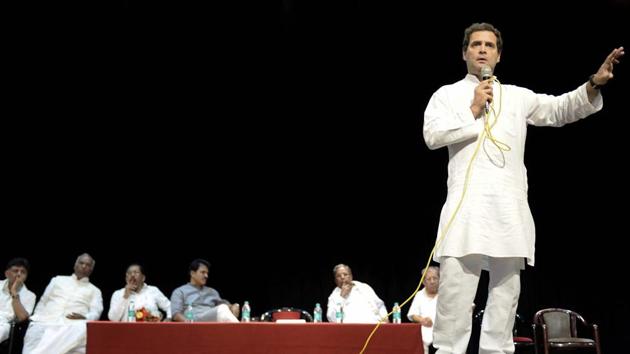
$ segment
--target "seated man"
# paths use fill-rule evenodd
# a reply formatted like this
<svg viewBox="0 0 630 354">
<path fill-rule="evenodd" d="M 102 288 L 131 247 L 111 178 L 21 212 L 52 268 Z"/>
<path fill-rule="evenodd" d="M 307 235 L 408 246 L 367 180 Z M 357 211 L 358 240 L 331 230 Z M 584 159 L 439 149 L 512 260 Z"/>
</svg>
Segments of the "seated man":
<svg viewBox="0 0 630 354">
<path fill-rule="evenodd" d="M 334 267 L 333 271 L 335 278 L 335 282 L 337 286 L 332 292 L 328 299 L 327 314 L 327 318 L 329 322 L 336 322 L 336 312 L 341 309 L 343 316 L 342 323 L 376 323 L 382 319 L 388 323 L 387 311 L 383 301 L 378 297 L 370 286 L 364 283 L 353 280 L 352 272 L 349 266 L 343 264 L 339 264 Z"/>
<path fill-rule="evenodd" d="M 134 302 L 134 309 L 137 311 L 145 309 L 147 313 L 147 317 L 137 318 L 133 320 L 144 321 L 161 321 L 161 314 L 159 309 L 164 311 L 168 320 L 171 318 L 171 308 L 169 299 L 155 286 L 151 286 L 145 283 L 145 279 L 144 268 L 138 264 L 132 264 L 127 268 L 126 275 L 126 286 L 114 292 L 111 298 L 110 308 L 108 314 L 108 318 L 112 321 L 129 321 L 128 313 L 130 302 Z"/>
<path fill-rule="evenodd" d="M 8 339 L 11 327 L 9 322 L 22 322 L 27 320 L 32 312 L 35 305 L 36 297 L 34 293 L 28 290 L 25 284 L 28 275 L 29 267 L 29 262 L 23 258 L 15 258 L 9 261 L 5 269 L 5 280 L 0 281 L 0 343 Z"/>
<path fill-rule="evenodd" d="M 433 323 L 435 320 L 437 306 L 439 277 L 439 268 L 436 266 L 431 266 L 426 270 L 426 274 L 423 282 L 424 288 L 416 294 L 409 309 L 408 315 L 408 319 L 421 324 L 421 331 L 425 354 L 436 353 L 433 347 L 429 348 L 433 341 Z"/>
<path fill-rule="evenodd" d="M 238 316 L 240 311 L 239 304 L 231 304 L 226 300 L 222 299 L 219 294 L 215 289 L 205 286 L 208 276 L 209 267 L 210 265 L 208 261 L 201 259 L 195 259 L 190 266 L 190 282 L 174 290 L 171 296 L 171 308 L 174 321 L 181 322 L 187 321 L 184 313 L 188 304 L 192 305 L 193 311 L 193 320 L 201 322 L 238 322 Z"/>
<path fill-rule="evenodd" d="M 77 258 L 74 267 L 74 273 L 70 276 L 55 276 L 50 282 L 36 307 L 24 340 L 24 347 L 23 354 L 51 354 L 86 353 L 86 320 L 98 320 L 103 310 L 103 304 L 101 292 L 98 288 L 89 282 L 89 276 L 92 272 L 95 264 L 94 260 L 89 254 L 85 253 Z"/>
</svg>

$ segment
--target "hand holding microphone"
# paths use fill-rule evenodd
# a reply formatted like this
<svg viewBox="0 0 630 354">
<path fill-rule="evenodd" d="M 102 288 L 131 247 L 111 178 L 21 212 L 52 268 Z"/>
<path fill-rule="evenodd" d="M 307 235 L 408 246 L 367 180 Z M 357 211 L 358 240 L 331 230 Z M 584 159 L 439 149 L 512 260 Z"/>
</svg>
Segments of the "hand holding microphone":
<svg viewBox="0 0 630 354">
<path fill-rule="evenodd" d="M 482 81 L 484 81 L 491 80 L 493 72 L 491 67 L 486 65 L 482 67 L 481 72 Z M 492 99 L 492 81 L 490 81 L 489 84 L 489 92 L 490 98 L 486 100 L 485 105 L 485 113 L 488 114 L 490 110 L 490 103 Z"/>
<path fill-rule="evenodd" d="M 490 105 L 492 101 L 493 96 L 492 85 L 492 68 L 489 66 L 484 66 L 481 70 L 481 76 L 480 74 L 482 80 L 475 89 L 474 97 L 473 102 L 471 106 L 471 110 L 477 120 L 484 115 L 482 113 L 488 114 L 490 110 Z"/>
</svg>

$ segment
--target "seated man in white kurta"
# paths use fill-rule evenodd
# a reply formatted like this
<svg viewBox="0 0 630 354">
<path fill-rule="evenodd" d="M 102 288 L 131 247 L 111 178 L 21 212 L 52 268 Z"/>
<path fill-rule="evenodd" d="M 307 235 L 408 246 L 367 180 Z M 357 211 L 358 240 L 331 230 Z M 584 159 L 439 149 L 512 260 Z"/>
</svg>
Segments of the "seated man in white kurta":
<svg viewBox="0 0 630 354">
<path fill-rule="evenodd" d="M 138 264 L 131 264 L 127 269 L 125 279 L 126 283 L 125 287 L 114 292 L 111 299 L 108 317 L 111 321 L 130 321 L 128 312 L 130 303 L 133 301 L 135 313 L 132 319 L 135 321 L 145 321 L 156 322 L 161 320 L 161 316 L 160 309 L 166 313 L 167 320 L 171 319 L 171 306 L 170 301 L 157 287 L 146 284 L 145 279 L 144 268 Z M 145 309 L 148 313 L 146 317 L 141 309 Z"/>
<path fill-rule="evenodd" d="M 28 276 L 29 264 L 28 260 L 21 258 L 14 258 L 8 262 L 5 272 L 6 279 L 0 281 L 0 343 L 8 339 L 10 335 L 10 331 L 11 327 L 10 322 L 22 322 L 27 320 L 32 312 L 35 305 L 36 295 L 27 289 L 25 282 Z"/>
<path fill-rule="evenodd" d="M 336 322 L 336 316 L 337 310 L 341 307 L 342 311 L 343 323 L 376 323 L 383 319 L 388 323 L 387 311 L 383 301 L 377 296 L 372 288 L 367 284 L 354 280 L 352 274 L 350 267 L 344 264 L 340 264 L 334 267 L 333 272 L 335 276 L 335 282 L 337 286 L 332 292 L 328 299 L 327 312 L 327 318 L 329 322 Z"/>
<path fill-rule="evenodd" d="M 416 294 L 409 309 L 407 316 L 410 321 L 422 324 L 421 331 L 425 354 L 434 353 L 434 349 L 430 347 L 433 341 L 433 323 L 435 320 L 438 296 L 439 274 L 439 268 L 436 266 L 429 266 L 423 281 L 424 288 Z"/>
<path fill-rule="evenodd" d="M 86 321 L 99 319 L 103 310 L 103 304 L 101 292 L 98 288 L 89 282 L 89 276 L 93 270 L 95 262 L 89 254 L 83 254 L 77 258 L 74 267 L 74 273 L 70 276 L 56 276 L 50 282 L 36 308 L 24 340 L 23 354 L 51 354 L 86 353 Z"/>
</svg>

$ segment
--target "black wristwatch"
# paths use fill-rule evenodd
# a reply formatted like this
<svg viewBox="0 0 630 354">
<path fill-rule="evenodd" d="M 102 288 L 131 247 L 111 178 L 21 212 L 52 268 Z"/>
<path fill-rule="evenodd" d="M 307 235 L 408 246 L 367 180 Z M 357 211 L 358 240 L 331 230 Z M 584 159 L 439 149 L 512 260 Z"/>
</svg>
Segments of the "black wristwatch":
<svg viewBox="0 0 630 354">
<path fill-rule="evenodd" d="M 594 75 L 594 74 L 590 76 L 588 81 L 590 85 L 591 85 L 593 89 L 599 90 L 603 85 L 599 85 L 595 83 L 593 79 Z"/>
</svg>

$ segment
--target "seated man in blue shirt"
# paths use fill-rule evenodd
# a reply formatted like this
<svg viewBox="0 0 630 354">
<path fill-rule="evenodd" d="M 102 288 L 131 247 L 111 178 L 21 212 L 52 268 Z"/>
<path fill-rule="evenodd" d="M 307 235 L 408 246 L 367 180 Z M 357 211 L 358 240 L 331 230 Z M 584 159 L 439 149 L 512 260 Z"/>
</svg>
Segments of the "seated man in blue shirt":
<svg viewBox="0 0 630 354">
<path fill-rule="evenodd" d="M 171 300 L 172 320 L 178 322 L 184 322 L 187 320 L 184 313 L 188 304 L 192 305 L 193 311 L 193 320 L 200 322 L 238 322 L 238 317 L 240 310 L 239 303 L 231 304 L 226 300 L 222 299 L 216 290 L 205 285 L 208 278 L 209 262 L 202 259 L 195 259 L 190 266 L 190 282 L 174 290 L 171 296 Z"/>
</svg>

